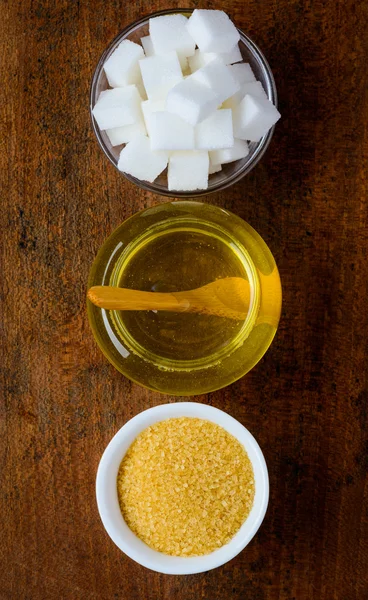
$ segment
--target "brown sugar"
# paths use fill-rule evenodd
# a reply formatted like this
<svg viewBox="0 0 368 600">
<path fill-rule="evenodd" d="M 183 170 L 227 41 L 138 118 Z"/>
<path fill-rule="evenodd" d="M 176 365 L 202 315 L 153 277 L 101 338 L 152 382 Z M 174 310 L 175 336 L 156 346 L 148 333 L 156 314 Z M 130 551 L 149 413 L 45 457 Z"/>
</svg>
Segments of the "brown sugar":
<svg viewBox="0 0 368 600">
<path fill-rule="evenodd" d="M 120 506 L 124 519 L 132 531 L 151 548 L 169 555 L 180 556 L 205 555 L 228 543 L 246 519 L 253 504 L 255 489 L 253 469 L 244 447 L 223 428 L 209 421 L 196 418 L 182 417 L 168 419 L 157 423 L 144 430 L 131 445 L 121 463 L 117 480 L 117 487 Z"/>
</svg>

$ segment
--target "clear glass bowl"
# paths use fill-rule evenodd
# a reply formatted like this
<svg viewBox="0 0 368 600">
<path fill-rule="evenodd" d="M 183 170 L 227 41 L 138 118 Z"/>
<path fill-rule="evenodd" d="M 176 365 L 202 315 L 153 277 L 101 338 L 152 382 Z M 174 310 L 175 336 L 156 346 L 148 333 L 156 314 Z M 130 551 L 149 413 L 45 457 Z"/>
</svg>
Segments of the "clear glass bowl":
<svg viewBox="0 0 368 600">
<path fill-rule="evenodd" d="M 108 360 L 121 372 L 134 381 L 150 389 L 175 395 L 187 396 L 205 393 L 227 386 L 247 373 L 262 357 L 273 340 L 279 321 L 281 306 L 281 284 L 276 264 L 268 246 L 253 228 L 234 214 L 218 207 L 194 201 L 178 201 L 164 203 L 136 214 L 121 224 L 104 243 L 99 251 L 90 271 L 88 286 L 112 286 L 159 292 L 173 292 L 194 289 L 223 277 L 241 277 L 249 282 L 250 297 L 247 315 L 239 321 L 216 316 L 160 311 L 122 311 L 101 309 L 88 301 L 88 317 L 95 339 Z"/>
<path fill-rule="evenodd" d="M 188 198 L 205 195 L 225 189 L 238 181 L 253 169 L 265 152 L 271 140 L 274 129 L 273 127 L 258 143 L 252 141 L 249 145 L 250 151 L 247 157 L 223 166 L 223 170 L 210 176 L 208 189 L 193 192 L 173 191 L 168 191 L 166 171 L 159 176 L 154 183 L 143 181 L 128 174 L 123 173 L 127 179 L 144 189 L 163 196 Z M 105 132 L 100 130 L 92 114 L 92 110 L 101 92 L 108 88 L 108 83 L 103 69 L 103 65 L 116 48 L 123 40 L 127 39 L 140 44 L 140 38 L 149 34 L 149 19 L 160 15 L 181 13 L 189 17 L 193 10 L 187 9 L 172 9 L 157 12 L 142 18 L 126 28 L 116 36 L 103 53 L 99 61 L 93 76 L 90 93 L 90 107 L 92 124 L 95 135 L 102 150 L 113 165 L 117 168 L 119 156 L 123 145 L 113 147 L 110 142 Z M 243 32 L 239 28 L 240 38 L 239 46 L 244 61 L 249 63 L 254 72 L 256 77 L 262 84 L 271 102 L 277 106 L 277 92 L 274 78 L 269 65 L 257 45 Z"/>
</svg>

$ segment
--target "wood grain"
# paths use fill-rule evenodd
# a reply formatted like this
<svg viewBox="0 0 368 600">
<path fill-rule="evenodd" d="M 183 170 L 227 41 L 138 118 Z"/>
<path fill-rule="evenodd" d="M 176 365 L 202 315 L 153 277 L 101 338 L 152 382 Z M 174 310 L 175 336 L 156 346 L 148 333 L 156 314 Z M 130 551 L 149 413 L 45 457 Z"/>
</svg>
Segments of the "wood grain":
<svg viewBox="0 0 368 600">
<path fill-rule="evenodd" d="M 259 440 L 269 466 L 271 490 L 269 510 L 259 534 L 237 558 L 215 571 L 190 577 L 169 577 L 148 571 L 126 558 L 111 542 L 99 521 L 94 494 L 95 475 L 99 459 L 110 438 L 125 421 L 145 408 L 176 399 L 149 392 L 128 381 L 110 366 L 95 345 L 86 319 L 85 298 L 88 269 L 102 241 L 127 216 L 163 200 L 135 188 L 111 167 L 93 138 L 89 122 L 88 91 L 94 67 L 105 45 L 126 25 L 143 14 L 179 4 L 169 0 L 127 2 L 95 0 L 1 0 L 1 114 L 1 355 L 0 458 L 1 480 L 0 600 L 106 599 L 251 600 L 361 600 L 368 597 L 368 507 L 367 503 L 368 431 L 367 332 L 368 262 L 367 175 L 368 153 L 368 3 L 351 0 L 202 1 L 201 7 L 223 8 L 260 45 L 272 66 L 278 87 L 282 117 L 265 159 L 237 186 L 205 199 L 234 211 L 256 228 L 270 245 L 280 268 L 284 294 L 283 316 L 275 342 L 260 364 L 246 377 L 226 389 L 196 400 L 222 408 L 244 423 Z"/>
</svg>

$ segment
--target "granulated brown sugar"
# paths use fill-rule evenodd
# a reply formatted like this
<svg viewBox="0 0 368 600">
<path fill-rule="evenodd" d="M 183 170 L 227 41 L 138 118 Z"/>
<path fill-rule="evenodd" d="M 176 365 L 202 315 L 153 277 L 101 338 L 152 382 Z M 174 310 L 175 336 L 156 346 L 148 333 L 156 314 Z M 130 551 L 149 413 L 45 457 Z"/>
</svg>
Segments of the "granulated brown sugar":
<svg viewBox="0 0 368 600">
<path fill-rule="evenodd" d="M 120 507 L 126 523 L 136 535 L 150 547 L 166 554 L 180 556 L 206 555 L 229 542 L 248 516 L 253 503 L 255 490 L 253 468 L 243 446 L 223 428 L 211 422 L 196 418 L 181 417 L 164 420 L 145 429 L 132 444 L 123 459 L 118 474 L 117 485 Z"/>
</svg>

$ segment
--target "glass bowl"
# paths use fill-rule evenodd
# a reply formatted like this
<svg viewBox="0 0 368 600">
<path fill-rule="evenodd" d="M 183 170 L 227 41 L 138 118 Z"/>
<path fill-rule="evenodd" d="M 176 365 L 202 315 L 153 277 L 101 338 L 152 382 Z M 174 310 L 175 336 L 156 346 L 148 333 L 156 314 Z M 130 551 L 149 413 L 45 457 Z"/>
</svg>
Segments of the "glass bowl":
<svg viewBox="0 0 368 600">
<path fill-rule="evenodd" d="M 136 214 L 121 224 L 105 242 L 99 251 L 90 271 L 88 286 L 112 286 L 156 292 L 174 292 L 195 289 L 219 279 L 231 276 L 240 277 L 249 282 L 249 306 L 247 314 L 239 320 L 226 317 L 185 312 L 175 313 L 164 311 L 123 311 L 102 309 L 87 301 L 88 317 L 95 339 L 108 360 L 121 372 L 135 382 L 153 390 L 175 395 L 188 396 L 210 392 L 228 385 L 245 375 L 262 357 L 270 345 L 277 330 L 281 307 L 281 285 L 275 261 L 267 245 L 251 226 L 229 211 L 195 201 L 177 201 L 159 205 Z"/>
<path fill-rule="evenodd" d="M 172 197 L 195 197 L 219 191 L 225 189 L 238 181 L 253 169 L 265 152 L 271 140 L 274 129 L 273 127 L 259 142 L 250 142 L 249 147 L 249 152 L 248 156 L 233 163 L 223 165 L 223 171 L 210 175 L 208 189 L 192 192 L 168 191 L 166 170 L 152 183 L 140 180 L 128 174 L 123 173 L 127 179 L 144 189 L 160 195 Z M 127 39 L 140 44 L 140 38 L 149 34 L 149 19 L 161 15 L 181 13 L 189 17 L 192 9 L 171 9 L 153 13 L 140 19 L 126 28 L 116 36 L 103 53 L 99 61 L 93 76 L 90 93 L 90 107 L 92 124 L 95 135 L 102 150 L 113 165 L 117 168 L 119 156 L 123 145 L 113 147 L 110 142 L 105 132 L 100 130 L 92 114 L 92 110 L 101 92 L 108 88 L 108 83 L 103 69 L 103 65 L 116 48 L 123 40 Z M 243 32 L 239 29 L 240 36 L 239 47 L 244 61 L 249 63 L 256 77 L 262 84 L 270 101 L 277 107 L 277 94 L 275 82 L 271 69 L 264 56 L 256 44 Z"/>
</svg>

